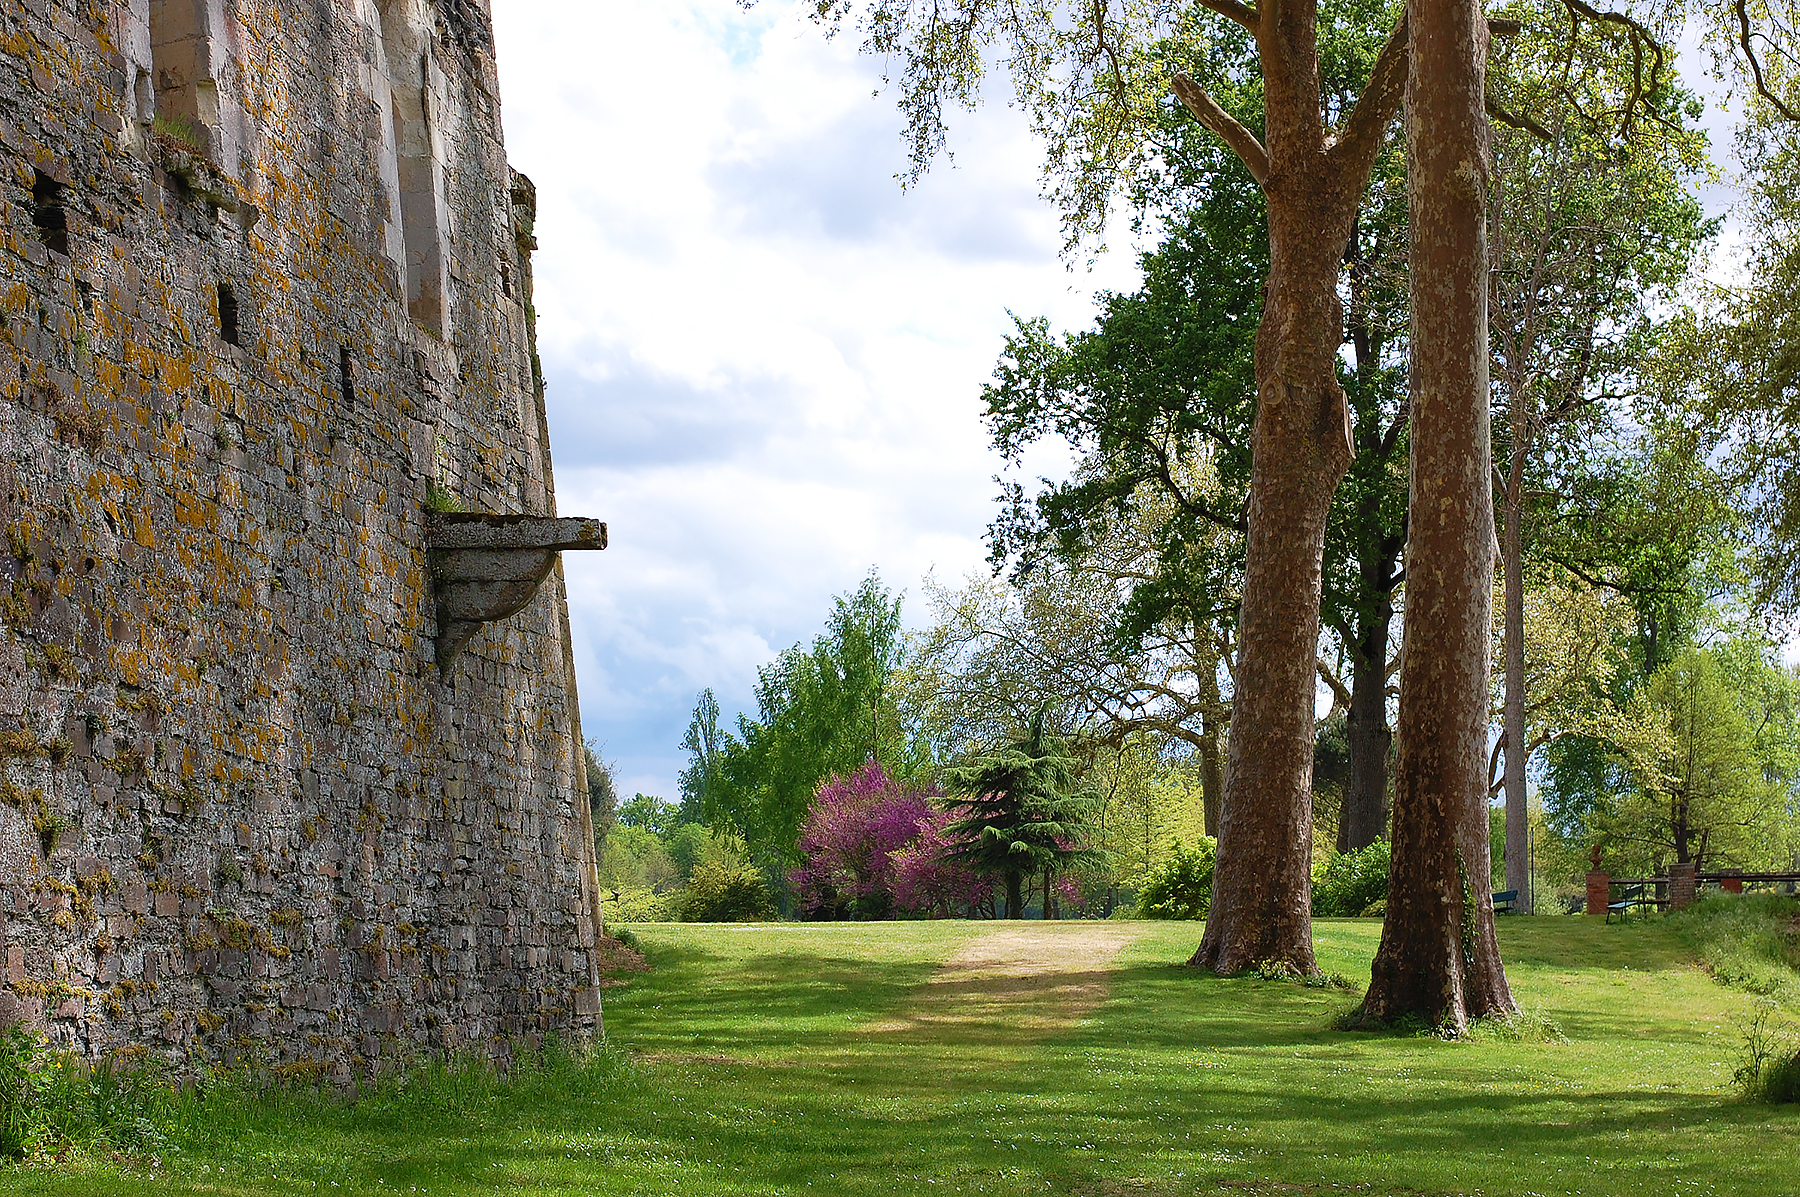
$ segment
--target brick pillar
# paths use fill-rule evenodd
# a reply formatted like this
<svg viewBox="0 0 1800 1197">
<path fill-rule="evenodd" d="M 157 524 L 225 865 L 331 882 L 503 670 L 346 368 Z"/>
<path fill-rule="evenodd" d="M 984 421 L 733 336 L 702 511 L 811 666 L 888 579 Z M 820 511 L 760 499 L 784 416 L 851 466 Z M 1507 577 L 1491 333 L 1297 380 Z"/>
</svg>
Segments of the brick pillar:
<svg viewBox="0 0 1800 1197">
<path fill-rule="evenodd" d="M 1606 916 L 1610 891 L 1610 877 L 1606 872 L 1595 870 L 1587 873 L 1587 888 L 1586 911 L 1588 915 Z"/>
<path fill-rule="evenodd" d="M 1682 864 L 1680 863 L 1669 865 L 1670 897 L 1671 909 L 1683 909 L 1692 905 L 1696 898 L 1697 884 L 1696 873 L 1698 868 L 1693 862 Z"/>
</svg>

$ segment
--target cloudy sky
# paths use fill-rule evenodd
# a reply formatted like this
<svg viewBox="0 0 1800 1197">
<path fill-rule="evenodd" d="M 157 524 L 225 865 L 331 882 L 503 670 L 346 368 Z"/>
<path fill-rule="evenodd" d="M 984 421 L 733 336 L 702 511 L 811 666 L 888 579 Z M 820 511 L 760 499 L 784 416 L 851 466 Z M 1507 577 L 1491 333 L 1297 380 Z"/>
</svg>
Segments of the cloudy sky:
<svg viewBox="0 0 1800 1197">
<path fill-rule="evenodd" d="M 875 98 L 880 64 L 858 58 L 852 41 L 827 42 L 788 0 L 765 0 L 747 13 L 733 0 L 494 0 L 509 156 L 539 187 L 537 305 L 561 511 L 608 520 L 610 549 L 566 559 L 585 730 L 619 766 L 620 789 L 673 796 L 684 755 L 678 746 L 699 689 L 711 685 L 728 713 L 752 707 L 757 666 L 821 629 L 832 596 L 852 589 L 873 566 L 921 618 L 918 581 L 929 569 L 951 582 L 980 567 L 1000 461 L 987 450 L 978 400 L 1014 311 L 1068 328 L 1087 324 L 1095 290 L 1135 286 L 1134 255 L 1122 229 L 1093 269 L 1066 267 L 1055 213 L 1037 196 L 1038 149 L 1003 93 L 951 127 L 954 158 L 904 194 L 894 179 L 906 163 L 892 98 Z M 1063 463 L 1048 454 L 1025 472 L 1057 472 Z"/>
<path fill-rule="evenodd" d="M 732 0 L 582 3 L 500 0 L 494 5 L 509 156 L 539 187 L 537 298 L 561 510 L 608 520 L 609 551 L 566 559 L 585 729 L 620 766 L 620 789 L 673 795 L 684 756 L 678 746 L 699 689 L 712 685 L 728 712 L 751 707 L 757 666 L 821 629 L 833 595 L 852 590 L 873 566 L 891 587 L 914 593 L 927 569 L 951 581 L 979 567 L 1000 461 L 987 451 L 978 399 L 1014 310 L 1069 326 L 1086 321 L 1095 289 L 1136 284 L 1129 252 L 1071 272 L 1060 258 L 1056 215 L 1036 197 L 1037 150 L 1003 97 L 954 129 L 956 159 L 904 194 L 894 179 L 906 162 L 893 103 L 873 97 L 879 71 L 847 42 L 829 43 L 787 3 L 768 0 L 747 14 Z"/>
</svg>

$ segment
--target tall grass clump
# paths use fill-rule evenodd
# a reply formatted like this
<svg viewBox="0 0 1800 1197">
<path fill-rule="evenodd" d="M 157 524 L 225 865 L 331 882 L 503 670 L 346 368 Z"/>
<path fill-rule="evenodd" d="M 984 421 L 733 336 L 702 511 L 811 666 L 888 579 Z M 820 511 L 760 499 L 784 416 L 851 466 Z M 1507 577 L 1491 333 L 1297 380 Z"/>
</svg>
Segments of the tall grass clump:
<svg viewBox="0 0 1800 1197">
<path fill-rule="evenodd" d="M 1800 1009 L 1800 899 L 1774 894 L 1711 894 L 1688 909 L 1668 915 L 1669 922 L 1700 957 L 1710 973 L 1721 983 L 1767 998 L 1791 1009 Z"/>
<path fill-rule="evenodd" d="M 212 1072 L 182 1096 L 166 1123 L 170 1156 L 218 1162 L 294 1153 L 311 1158 L 311 1149 L 298 1147 L 295 1136 L 318 1142 L 432 1137 L 456 1140 L 481 1131 L 529 1121 L 543 1113 L 610 1091 L 630 1068 L 621 1052 L 604 1044 L 573 1047 L 551 1038 L 539 1049 L 515 1042 L 510 1058 L 499 1062 L 468 1054 L 426 1058 L 347 1088 L 322 1071 L 295 1070 L 278 1076 L 254 1067 Z M 315 1180 L 333 1175 L 328 1166 Z"/>
<path fill-rule="evenodd" d="M 0 1157 L 19 1159 L 55 1157 L 82 1149 L 151 1150 L 163 1144 L 163 1126 L 174 1108 L 175 1088 L 141 1049 L 120 1051 L 95 1066 L 67 1051 L 53 1050 L 25 1026 L 15 1025 L 0 1033 Z"/>
<path fill-rule="evenodd" d="M 1733 1075 L 1746 1097 L 1771 1104 L 1800 1103 L 1800 1035 L 1796 1035 L 1793 1024 L 1777 1017 L 1771 1003 L 1746 1019 L 1734 1020 L 1744 1040 L 1744 1059 Z"/>
</svg>

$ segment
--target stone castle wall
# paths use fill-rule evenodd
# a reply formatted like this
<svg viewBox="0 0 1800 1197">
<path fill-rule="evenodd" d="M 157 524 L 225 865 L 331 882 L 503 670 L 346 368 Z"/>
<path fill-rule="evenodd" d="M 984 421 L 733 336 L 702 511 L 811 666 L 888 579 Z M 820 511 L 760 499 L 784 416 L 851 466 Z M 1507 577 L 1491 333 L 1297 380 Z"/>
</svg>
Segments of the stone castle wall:
<svg viewBox="0 0 1800 1197">
<path fill-rule="evenodd" d="M 445 672 L 438 667 L 427 506 L 554 515 L 554 494 L 530 303 L 533 191 L 504 159 L 491 31 L 485 0 L 9 0 L 0 9 L 0 654 L 0 1024 L 23 1018 L 87 1055 L 147 1043 L 183 1067 L 236 1059 L 299 1072 L 340 1072 L 426 1049 L 502 1051 L 508 1038 L 592 1030 L 600 1014 L 593 952 L 598 906 L 561 569 L 520 614 L 484 626 Z"/>
</svg>

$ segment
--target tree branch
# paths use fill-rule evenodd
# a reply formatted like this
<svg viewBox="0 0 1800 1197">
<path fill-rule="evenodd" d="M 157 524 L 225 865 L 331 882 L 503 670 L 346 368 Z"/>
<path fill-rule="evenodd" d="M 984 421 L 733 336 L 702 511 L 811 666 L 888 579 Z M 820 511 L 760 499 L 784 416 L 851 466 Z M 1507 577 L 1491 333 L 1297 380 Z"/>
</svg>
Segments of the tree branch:
<svg viewBox="0 0 1800 1197">
<path fill-rule="evenodd" d="M 1800 121 L 1800 115 L 1783 102 L 1765 83 L 1761 65 L 1752 47 L 1752 30 L 1745 0 L 1735 0 L 1734 9 L 1740 27 L 1739 44 L 1751 69 L 1757 92 L 1769 102 L 1789 121 Z"/>
<path fill-rule="evenodd" d="M 1354 180 L 1359 191 L 1387 134 L 1387 130 L 1399 113 L 1404 95 L 1409 59 L 1407 22 L 1403 16 L 1390 33 L 1374 64 L 1368 81 L 1329 152 L 1344 177 Z"/>
<path fill-rule="evenodd" d="M 1334 708 L 1341 707 L 1347 710 L 1351 705 L 1352 697 L 1348 689 L 1322 659 L 1316 662 L 1316 674 L 1334 694 Z"/>
<path fill-rule="evenodd" d="M 1543 141 L 1551 142 L 1555 140 L 1554 135 L 1541 124 L 1527 116 L 1515 115 L 1503 107 L 1490 96 L 1485 99 L 1485 110 L 1491 118 L 1511 127 L 1531 133 Z"/>
<path fill-rule="evenodd" d="M 1253 33 L 1258 32 L 1261 22 L 1260 13 L 1255 9 L 1233 0 L 1198 0 L 1203 6 L 1234 21 Z"/>
<path fill-rule="evenodd" d="M 1173 87 L 1177 96 L 1197 120 L 1227 143 L 1246 165 L 1259 185 L 1265 185 L 1270 171 L 1270 159 L 1267 151 L 1254 134 L 1223 109 L 1186 74 L 1178 71 L 1173 75 Z"/>
</svg>

